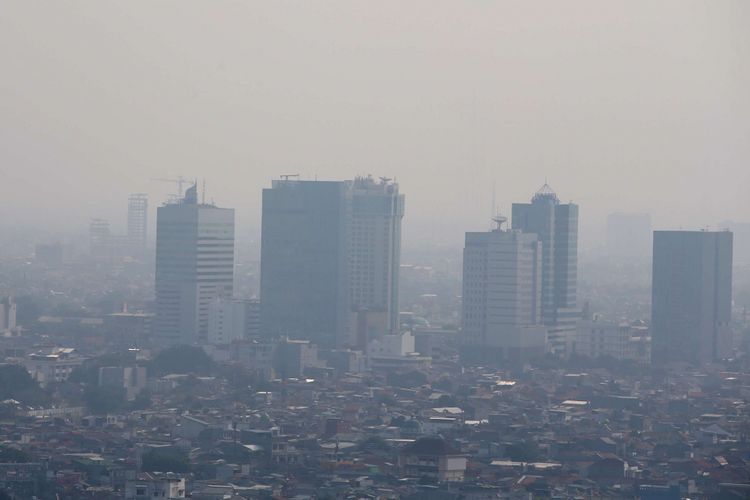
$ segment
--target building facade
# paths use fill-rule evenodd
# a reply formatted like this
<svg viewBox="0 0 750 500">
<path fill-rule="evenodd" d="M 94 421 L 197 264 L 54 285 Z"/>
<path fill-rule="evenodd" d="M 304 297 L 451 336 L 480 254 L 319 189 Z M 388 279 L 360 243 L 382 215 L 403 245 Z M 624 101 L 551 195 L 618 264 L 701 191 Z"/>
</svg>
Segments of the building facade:
<svg viewBox="0 0 750 500">
<path fill-rule="evenodd" d="M 399 307 L 398 292 L 401 245 L 401 223 L 404 213 L 404 196 L 399 193 L 398 185 L 385 178 L 381 178 L 379 183 L 369 176 L 356 178 L 352 185 L 352 222 L 349 240 L 350 256 L 349 288 L 352 312 L 357 316 L 352 321 L 356 339 L 354 343 L 359 348 L 366 346 L 369 339 L 397 332 Z"/>
<path fill-rule="evenodd" d="M 576 334 L 576 325 L 581 311 L 577 308 L 578 206 L 572 203 L 562 205 L 557 196 L 546 183 L 532 198 L 531 203 L 514 203 L 512 207 L 512 228 L 523 232 L 536 234 L 542 245 L 542 268 L 541 311 L 543 322 L 548 327 L 548 349 L 555 354 L 566 355 Z"/>
<path fill-rule="evenodd" d="M 127 236 L 132 249 L 137 252 L 142 251 L 146 248 L 148 227 L 148 198 L 146 194 L 142 193 L 136 193 L 130 195 L 128 199 L 127 226 Z"/>
<path fill-rule="evenodd" d="M 718 360 L 730 354 L 732 345 L 731 334 L 732 268 L 733 234 L 728 231 L 717 232 L 703 231 L 655 231 L 653 245 L 652 294 L 652 358 L 654 362 L 682 361 L 697 364 Z"/>
<path fill-rule="evenodd" d="M 184 198 L 176 203 L 167 204 L 157 209 L 156 280 L 156 314 L 153 331 L 155 342 L 166 345 L 205 343 L 208 335 L 209 307 L 217 298 L 231 298 L 233 293 L 234 253 L 234 210 L 197 203 L 197 185 L 187 190 Z"/>
<path fill-rule="evenodd" d="M 467 361 L 519 360 L 544 353 L 546 342 L 546 330 L 542 323 L 542 243 L 535 234 L 512 230 L 503 230 L 500 225 L 505 222 L 505 218 L 497 218 L 497 228 L 488 232 L 466 232 L 463 263 L 463 303 L 462 312 L 463 346 L 462 352 Z"/>
<path fill-rule="evenodd" d="M 261 328 L 264 336 L 306 339 L 325 347 L 345 342 L 348 330 L 349 294 L 347 289 L 348 277 L 347 254 L 347 224 L 351 217 L 351 192 L 347 183 L 330 181 L 302 181 L 286 179 L 273 182 L 272 188 L 263 190 L 261 253 Z"/>
<path fill-rule="evenodd" d="M 257 325 L 259 309 L 257 301 L 234 299 L 230 300 L 218 298 L 210 305 L 209 312 L 208 343 L 214 345 L 222 345 L 237 340 L 248 339 L 257 335 Z"/>
<path fill-rule="evenodd" d="M 261 247 L 261 331 L 264 336 L 311 340 L 321 347 L 358 345 L 364 349 L 369 338 L 389 333 L 398 328 L 398 275 L 400 264 L 401 230 L 404 202 L 396 184 L 387 179 L 376 181 L 369 176 L 349 181 L 304 181 L 289 179 L 274 181 L 271 188 L 263 190 L 263 213 Z"/>
</svg>

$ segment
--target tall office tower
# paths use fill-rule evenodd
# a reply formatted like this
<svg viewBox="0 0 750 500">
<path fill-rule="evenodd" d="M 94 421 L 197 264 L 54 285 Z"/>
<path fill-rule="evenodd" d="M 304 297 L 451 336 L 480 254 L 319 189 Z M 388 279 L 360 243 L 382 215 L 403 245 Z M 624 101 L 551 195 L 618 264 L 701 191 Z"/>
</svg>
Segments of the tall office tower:
<svg viewBox="0 0 750 500">
<path fill-rule="evenodd" d="M 184 198 L 174 203 L 169 203 L 157 209 L 156 272 L 156 316 L 154 326 L 155 342 L 168 345 L 202 343 L 207 341 L 209 309 L 212 302 L 218 298 L 231 298 L 233 293 L 234 251 L 234 210 L 197 202 L 197 185 L 186 190 Z"/>
<path fill-rule="evenodd" d="M 101 257 L 110 255 L 112 248 L 111 249 L 112 238 L 109 221 L 104 219 L 91 219 L 89 227 L 89 233 L 90 251 L 91 255 Z"/>
<path fill-rule="evenodd" d="M 637 259 L 645 262 L 651 256 L 652 240 L 651 218 L 649 214 L 614 213 L 607 216 L 606 235 L 606 244 L 608 256 L 621 259 Z"/>
<path fill-rule="evenodd" d="M 323 347 L 343 345 L 348 341 L 350 313 L 350 296 L 348 286 L 348 235 L 351 218 L 351 188 L 348 182 L 322 181 L 304 181 L 288 179 L 273 181 L 271 189 L 263 189 L 262 202 L 261 270 L 260 296 L 261 304 L 261 331 L 264 336 L 273 337 L 285 336 L 295 339 L 309 340 Z"/>
<path fill-rule="evenodd" d="M 683 361 L 697 364 L 713 361 L 728 356 L 731 351 L 731 315 L 733 234 L 728 231 L 717 232 L 701 231 L 655 231 L 653 245 L 652 296 L 652 362 Z"/>
<path fill-rule="evenodd" d="M 16 329 L 16 321 L 17 307 L 14 298 L 10 296 L 0 300 L 0 333 L 4 333 L 8 331 L 12 331 Z"/>
<path fill-rule="evenodd" d="M 541 310 L 543 322 L 548 328 L 548 349 L 555 354 L 565 355 L 570 351 L 569 347 L 575 338 L 580 311 L 577 307 L 577 256 L 578 234 L 578 206 L 572 203 L 560 204 L 558 197 L 546 183 L 532 198 L 531 203 L 515 203 L 512 207 L 512 228 L 527 233 L 537 234 L 542 244 L 542 271 Z"/>
<path fill-rule="evenodd" d="M 536 234 L 512 230 L 503 230 L 501 226 L 507 219 L 499 216 L 496 220 L 497 228 L 488 232 L 466 232 L 463 265 L 463 289 L 462 326 L 464 335 L 462 353 L 467 361 L 486 363 L 494 360 L 517 361 L 544 354 L 546 343 L 546 329 L 542 323 L 542 298 L 543 256 L 542 243 Z"/>
<path fill-rule="evenodd" d="M 304 181 L 289 179 L 274 181 L 270 189 L 264 189 L 261 253 L 261 328 L 263 335 L 271 337 L 284 336 L 311 341 L 323 347 L 338 346 L 365 346 L 368 339 L 394 331 L 398 328 L 398 273 L 400 265 L 401 220 L 404 212 L 404 196 L 399 194 L 398 185 L 385 178 L 378 182 L 369 177 L 362 177 L 351 181 Z"/>
<path fill-rule="evenodd" d="M 130 194 L 128 200 L 127 231 L 128 240 L 134 250 L 141 250 L 145 249 L 147 240 L 148 201 L 147 195 L 142 193 Z"/>
<path fill-rule="evenodd" d="M 352 312 L 356 315 L 352 322 L 355 340 L 353 344 L 362 349 L 366 347 L 368 340 L 385 334 L 397 332 L 399 307 L 398 294 L 401 242 L 401 223 L 404 213 L 404 195 L 399 194 L 398 185 L 387 178 L 382 178 L 377 183 L 371 176 L 355 178 L 352 185 L 352 224 L 350 238 L 350 270 L 349 274 Z"/>
</svg>

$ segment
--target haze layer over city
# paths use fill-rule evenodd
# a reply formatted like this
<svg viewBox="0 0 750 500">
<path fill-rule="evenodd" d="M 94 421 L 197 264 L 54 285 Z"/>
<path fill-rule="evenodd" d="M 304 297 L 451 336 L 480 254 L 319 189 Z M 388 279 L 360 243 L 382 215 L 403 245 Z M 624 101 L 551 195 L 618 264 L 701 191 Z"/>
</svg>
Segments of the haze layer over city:
<svg viewBox="0 0 750 500">
<path fill-rule="evenodd" d="M 744 192 L 748 182 L 750 115 L 747 21 L 749 14 L 746 2 L 603 2 L 592 1 L 523 3 L 379 2 L 377 7 L 347 2 L 202 2 L 118 3 L 80 2 L 70 5 L 9 1 L 0 12 L 0 57 L 3 61 L 0 130 L 3 189 L 0 210 L 15 213 L 7 225 L 83 231 L 92 214 L 118 222 L 116 201 L 131 192 L 148 192 L 155 201 L 164 197 L 166 186 L 149 180 L 155 177 L 207 178 L 209 196 L 238 210 L 238 222 L 257 230 L 261 221 L 258 190 L 280 174 L 299 173 L 306 179 L 336 179 L 374 172 L 396 178 L 411 198 L 404 239 L 409 247 L 426 240 L 459 246 L 463 230 L 484 228 L 491 211 L 493 182 L 502 210 L 547 179 L 564 197 L 587 207 L 581 218 L 585 248 L 603 233 L 603 218 L 612 211 L 651 212 L 655 227 L 713 227 L 748 210 Z"/>
<path fill-rule="evenodd" d="M 750 122 L 750 4 L 741 1 L 399 2 L 286 1 L 36 2 L 9 0 L 0 6 L 0 419 L 0 499 L 419 499 L 460 500 L 552 498 L 733 499 L 750 497 Z"/>
</svg>

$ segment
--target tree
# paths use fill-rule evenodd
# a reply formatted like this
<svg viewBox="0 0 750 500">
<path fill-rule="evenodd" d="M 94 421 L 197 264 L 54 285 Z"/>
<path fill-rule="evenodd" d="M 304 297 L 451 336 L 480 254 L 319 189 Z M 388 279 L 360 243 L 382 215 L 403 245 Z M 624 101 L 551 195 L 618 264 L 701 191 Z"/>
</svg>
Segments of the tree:
<svg viewBox="0 0 750 500">
<path fill-rule="evenodd" d="M 23 403 L 33 405 L 46 403 L 49 397 L 31 377 L 24 367 L 17 365 L 2 365 L 0 368 L 0 400 L 11 399 L 15 399 Z"/>
<path fill-rule="evenodd" d="M 101 387 L 93 385 L 88 385 L 84 390 L 84 399 L 89 410 L 96 414 L 103 414 L 115 412 L 123 407 L 125 403 L 125 389 L 120 387 Z"/>
<path fill-rule="evenodd" d="M 152 403 L 152 393 L 147 389 L 143 389 L 134 399 L 130 405 L 130 410 L 146 410 L 150 408 Z"/>
<path fill-rule="evenodd" d="M 507 454 L 510 459 L 514 461 L 524 461 L 529 462 L 538 460 L 541 455 L 538 445 L 534 440 L 528 439 L 520 442 L 521 443 L 510 445 L 507 449 Z"/>
<path fill-rule="evenodd" d="M 190 462 L 186 456 L 175 451 L 169 451 L 153 449 L 145 453 L 142 457 L 142 471 L 147 472 L 172 472 L 181 473 L 190 471 Z"/>
<path fill-rule="evenodd" d="M 111 353 L 87 360 L 81 365 L 75 368 L 68 377 L 68 381 L 73 382 L 97 385 L 99 381 L 99 370 L 101 367 L 114 366 L 129 366 L 135 363 L 132 353 L 124 352 Z"/>
<path fill-rule="evenodd" d="M 211 373 L 214 368 L 214 363 L 201 348 L 185 345 L 181 345 L 164 349 L 158 353 L 151 364 L 151 371 L 155 374 L 160 376 L 168 374 L 186 374 L 207 375 Z"/>
<path fill-rule="evenodd" d="M 0 463 L 27 463 L 32 461 L 30 455 L 23 451 L 12 447 L 4 446 L 0 446 Z"/>
</svg>

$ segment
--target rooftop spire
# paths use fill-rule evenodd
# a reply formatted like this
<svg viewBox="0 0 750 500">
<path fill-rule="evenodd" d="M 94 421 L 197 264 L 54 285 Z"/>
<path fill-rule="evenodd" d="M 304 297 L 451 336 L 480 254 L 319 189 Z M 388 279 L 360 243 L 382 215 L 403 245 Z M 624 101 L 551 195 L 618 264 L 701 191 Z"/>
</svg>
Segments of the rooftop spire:
<svg viewBox="0 0 750 500">
<path fill-rule="evenodd" d="M 534 194 L 532 198 L 532 202 L 539 200 L 550 200 L 555 204 L 559 204 L 559 199 L 554 191 L 547 183 L 545 178 L 545 184 Z"/>
</svg>

